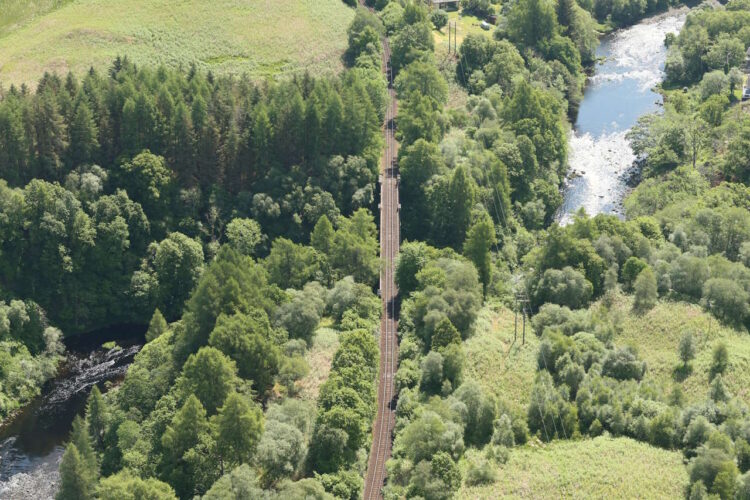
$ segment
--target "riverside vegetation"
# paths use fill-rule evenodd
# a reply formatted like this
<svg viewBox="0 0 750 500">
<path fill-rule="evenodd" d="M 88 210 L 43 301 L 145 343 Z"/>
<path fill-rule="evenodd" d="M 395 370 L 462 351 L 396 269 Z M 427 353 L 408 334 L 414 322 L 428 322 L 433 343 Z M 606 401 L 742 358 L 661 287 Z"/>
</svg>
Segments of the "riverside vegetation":
<svg viewBox="0 0 750 500">
<path fill-rule="evenodd" d="M 347 35 L 346 69 L 338 76 L 299 75 L 265 83 L 186 68 L 151 67 L 118 57 L 107 70 L 42 78 L 36 89 L 9 86 L 0 99 L 0 244 L 9 352 L 34 357 L 46 377 L 60 353 L 57 326 L 69 334 L 126 322 L 150 322 L 146 343 L 120 385 L 105 394 L 92 390 L 85 416 L 76 420 L 62 463 L 60 498 L 360 498 L 375 408 L 380 304 L 374 292 L 380 267 L 374 217 L 382 122 L 388 97 L 381 69 L 380 37 L 390 36 L 397 94 L 403 237 L 395 276 L 402 298 L 396 431 L 385 496 L 435 499 L 501 495 L 558 496 L 572 486 L 593 496 L 615 493 L 605 485 L 624 476 L 570 472 L 562 484 L 542 481 L 519 491 L 513 473 L 527 464 L 566 463 L 585 468 L 597 452 L 605 462 L 647 455 L 667 496 L 750 498 L 750 402 L 744 377 L 750 321 L 750 123 L 736 96 L 742 82 L 737 69 L 750 42 L 750 6 L 743 0 L 693 10 L 680 36 L 668 38 L 664 112 L 642 118 L 630 137 L 635 151 L 644 156 L 644 182 L 626 199 L 627 217 L 577 215 L 567 227 L 554 222 L 566 165 L 569 118 L 575 115 L 600 30 L 628 24 L 669 4 L 638 2 L 523 0 L 502 6 L 485 0 L 463 0 L 462 9 L 475 15 L 500 14 L 495 32 L 466 35 L 454 60 L 435 52 L 434 34 L 446 18 L 416 2 L 374 0 L 374 13 L 358 7 Z M 303 390 L 320 322 L 339 339 L 327 374 L 313 402 Z M 511 343 L 510 327 L 518 295 L 526 297 L 531 320 L 526 346 Z M 18 400 L 28 397 L 4 382 L 15 365 L 3 362 L 3 393 Z M 655 485 L 650 475 L 629 486 L 634 496 Z"/>
</svg>

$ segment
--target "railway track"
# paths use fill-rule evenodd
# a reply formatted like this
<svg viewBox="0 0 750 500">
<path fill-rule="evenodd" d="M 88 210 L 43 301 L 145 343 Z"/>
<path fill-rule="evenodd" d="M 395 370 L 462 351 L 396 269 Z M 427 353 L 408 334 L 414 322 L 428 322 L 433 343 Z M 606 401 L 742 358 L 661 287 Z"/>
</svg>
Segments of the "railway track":
<svg viewBox="0 0 750 500">
<path fill-rule="evenodd" d="M 398 185 L 399 178 L 397 162 L 398 145 L 395 139 L 395 118 L 397 111 L 396 93 L 393 87 L 393 76 L 391 68 L 391 53 L 388 39 L 383 37 L 383 70 L 388 80 L 389 103 L 386 112 L 384 127 L 385 143 L 381 176 L 380 231 L 380 247 L 383 264 L 380 279 L 380 288 L 383 307 L 380 335 L 380 361 L 377 408 L 377 413 L 373 428 L 373 437 L 365 480 L 363 496 L 365 500 L 373 500 L 383 498 L 382 491 L 386 477 L 386 463 L 391 454 L 395 418 L 396 400 L 394 379 L 398 361 L 397 329 L 398 325 L 398 291 L 395 284 L 395 260 L 399 252 L 400 240 L 399 200 Z"/>
</svg>

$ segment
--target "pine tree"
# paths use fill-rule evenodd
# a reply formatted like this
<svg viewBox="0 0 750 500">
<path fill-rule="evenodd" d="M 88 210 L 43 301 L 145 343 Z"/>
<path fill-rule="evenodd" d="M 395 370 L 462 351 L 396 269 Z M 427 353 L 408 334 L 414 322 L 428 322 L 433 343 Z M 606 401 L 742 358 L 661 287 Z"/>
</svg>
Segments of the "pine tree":
<svg viewBox="0 0 750 500">
<path fill-rule="evenodd" d="M 6 98 L 0 107 L 0 174 L 12 185 L 18 185 L 27 181 L 25 169 L 28 162 L 28 145 L 21 113 L 20 102 L 15 99 Z"/>
<path fill-rule="evenodd" d="M 325 154 L 332 154 L 337 151 L 337 147 L 341 144 L 344 122 L 343 102 L 337 92 L 330 90 L 329 96 L 326 109 L 323 128 L 326 132 L 325 139 L 326 146 L 323 152 Z"/>
<path fill-rule="evenodd" d="M 75 445 L 71 443 L 67 447 L 62 459 L 60 466 L 60 488 L 56 496 L 56 500 L 87 500 L 93 498 L 93 482 L 86 470 L 84 461 Z"/>
<path fill-rule="evenodd" d="M 98 130 L 91 111 L 85 97 L 81 92 L 77 98 L 73 119 L 69 130 L 70 140 L 70 145 L 68 150 L 69 166 L 74 168 L 80 165 L 92 162 L 99 146 L 97 137 L 98 135 Z"/>
<path fill-rule="evenodd" d="M 259 105 L 255 109 L 253 121 L 252 132 L 250 138 L 250 153 L 252 164 L 248 166 L 251 173 L 248 177 L 251 181 L 261 176 L 265 175 L 271 159 L 270 148 L 273 138 L 273 129 L 267 111 L 263 105 Z"/>
<path fill-rule="evenodd" d="M 326 215 L 322 215 L 317 222 L 311 234 L 311 244 L 313 248 L 325 256 L 329 255 L 332 249 L 334 237 L 334 230 L 330 221 Z"/>
<path fill-rule="evenodd" d="M 136 143 L 135 148 L 132 152 L 134 154 L 140 153 L 143 149 L 153 149 L 157 138 L 156 131 L 156 109 L 150 95 L 144 92 L 140 92 L 137 96 L 135 102 Z"/>
<path fill-rule="evenodd" d="M 120 126 L 120 143 L 125 153 L 131 156 L 137 155 L 139 143 L 138 125 L 136 113 L 136 106 L 135 102 L 132 98 L 128 98 L 123 105 Z"/>
<path fill-rule="evenodd" d="M 150 342 L 152 341 L 167 331 L 168 327 L 166 320 L 159 309 L 157 308 L 154 313 L 150 322 L 148 330 L 146 334 L 146 341 Z"/>
<path fill-rule="evenodd" d="M 220 453 L 225 464 L 239 464 L 249 462 L 255 448 L 263 431 L 263 413 L 257 406 L 251 405 L 236 393 L 232 393 L 227 398 L 224 405 L 220 410 L 216 418 L 217 430 L 216 442 Z"/>
<path fill-rule="evenodd" d="M 304 132 L 305 136 L 304 155 L 307 163 L 311 163 L 315 161 L 320 153 L 322 136 L 321 131 L 322 120 L 319 105 L 316 99 L 308 99 L 305 111 L 305 121 Z"/>
<path fill-rule="evenodd" d="M 76 416 L 72 424 L 71 439 L 71 443 L 75 445 L 79 453 L 82 463 L 93 481 L 98 477 L 98 467 L 96 455 L 92 445 L 91 438 L 87 424 L 85 420 L 79 416 Z"/>
<path fill-rule="evenodd" d="M 197 173 L 195 169 L 195 160 L 193 152 L 193 147 L 194 137 L 190 114 L 184 102 L 180 101 L 176 107 L 173 122 L 171 128 L 172 133 L 170 143 L 169 162 L 172 170 L 176 172 L 182 186 L 194 186 L 197 177 Z"/>
<path fill-rule="evenodd" d="M 448 199 L 444 201 L 450 209 L 451 217 L 448 225 L 449 229 L 447 236 L 449 244 L 457 248 L 465 239 L 471 220 L 471 213 L 474 203 L 474 189 L 473 182 L 463 166 L 459 166 L 454 172 L 448 187 Z"/>
<path fill-rule="evenodd" d="M 575 7 L 576 9 L 576 4 L 575 0 L 557 0 L 556 10 L 557 20 L 560 25 L 565 28 L 569 27 L 573 22 L 576 14 Z"/>
<path fill-rule="evenodd" d="M 92 443 L 95 448 L 101 451 L 105 433 L 107 426 L 107 413 L 106 405 L 99 388 L 95 385 L 92 389 L 87 402 L 86 417 L 88 424 L 88 428 Z"/>
<path fill-rule="evenodd" d="M 68 146 L 66 125 L 60 113 L 58 105 L 51 92 L 43 92 L 35 97 L 33 112 L 33 125 L 35 137 L 35 146 L 36 160 L 39 172 L 37 176 L 61 181 L 63 177 L 62 166 L 62 160 L 65 150 Z"/>
<path fill-rule="evenodd" d="M 448 318 L 445 318 L 436 325 L 432 336 L 431 343 L 432 350 L 438 350 L 453 344 L 461 345 L 461 335 Z"/>
</svg>

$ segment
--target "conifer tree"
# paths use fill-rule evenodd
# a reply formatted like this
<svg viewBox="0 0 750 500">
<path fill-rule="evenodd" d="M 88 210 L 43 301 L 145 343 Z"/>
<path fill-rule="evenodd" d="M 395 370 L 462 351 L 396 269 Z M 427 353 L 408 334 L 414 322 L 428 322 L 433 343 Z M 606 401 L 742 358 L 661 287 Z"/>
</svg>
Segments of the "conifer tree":
<svg viewBox="0 0 750 500">
<path fill-rule="evenodd" d="M 263 431 L 263 414 L 259 407 L 249 404 L 240 394 L 232 393 L 227 398 L 223 406 L 216 417 L 216 442 L 225 467 L 230 464 L 235 465 L 249 462 Z"/>
<path fill-rule="evenodd" d="M 146 334 L 146 341 L 150 342 L 152 341 L 167 331 L 168 327 L 166 320 L 159 309 L 157 308 L 154 313 L 150 322 L 148 330 Z"/>
<path fill-rule="evenodd" d="M 96 455 L 92 445 L 91 438 L 87 423 L 82 417 L 76 416 L 72 424 L 71 438 L 71 442 L 77 449 L 82 463 L 88 475 L 89 474 L 92 481 L 98 477 L 98 465 Z"/>
<path fill-rule="evenodd" d="M 88 399 L 86 413 L 86 418 L 88 425 L 88 429 L 94 449 L 101 450 L 105 433 L 107 428 L 107 422 L 106 405 L 99 388 L 95 385 L 92 389 Z"/>
<path fill-rule="evenodd" d="M 97 127 L 90 109 L 83 94 L 80 94 L 76 100 L 75 110 L 72 122 L 69 129 L 70 143 L 68 151 L 69 163 L 70 167 L 74 167 L 92 162 L 99 146 L 97 137 L 98 133 Z"/>
<path fill-rule="evenodd" d="M 60 466 L 60 488 L 56 496 L 56 500 L 88 500 L 93 498 L 93 482 L 86 470 L 85 462 L 82 458 L 76 446 L 71 442 L 67 447 L 62 459 Z"/>
<path fill-rule="evenodd" d="M 35 150 L 39 176 L 54 180 L 62 180 L 63 175 L 62 168 L 62 159 L 68 144 L 67 129 L 57 103 L 51 92 L 43 92 L 34 99 L 33 120 L 33 125 L 35 137 Z"/>
<path fill-rule="evenodd" d="M 317 222 L 311 234 L 311 245 L 319 252 L 324 255 L 329 255 L 332 249 L 334 237 L 334 230 L 331 222 L 326 215 L 322 215 Z"/>
</svg>

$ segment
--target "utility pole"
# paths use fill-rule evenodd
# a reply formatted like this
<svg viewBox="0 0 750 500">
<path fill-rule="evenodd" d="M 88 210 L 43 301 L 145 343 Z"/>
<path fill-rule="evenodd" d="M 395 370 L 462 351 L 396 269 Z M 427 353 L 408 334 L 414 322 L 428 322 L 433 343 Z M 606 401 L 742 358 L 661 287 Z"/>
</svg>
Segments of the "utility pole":
<svg viewBox="0 0 750 500">
<path fill-rule="evenodd" d="M 515 300 L 516 302 L 515 312 L 514 327 L 514 344 L 518 336 L 517 335 L 518 323 L 517 318 L 518 314 L 519 306 L 520 305 L 522 312 L 522 345 L 525 345 L 526 316 L 526 304 L 530 301 L 524 297 L 526 296 L 517 295 Z"/>
<path fill-rule="evenodd" d="M 454 21 L 454 38 L 453 36 L 454 44 L 454 54 L 457 54 L 457 21 Z"/>
<path fill-rule="evenodd" d="M 448 22 L 448 54 L 452 53 L 451 52 L 451 25 L 454 24 L 449 21 Z"/>
</svg>

